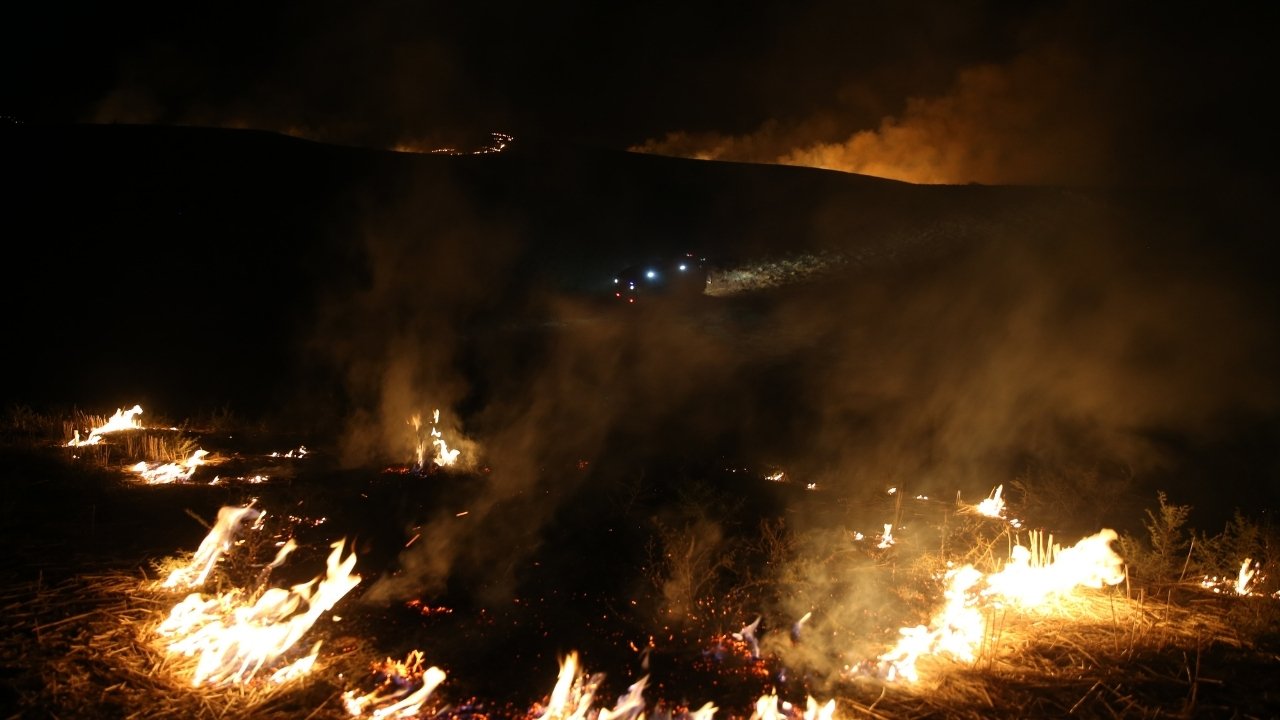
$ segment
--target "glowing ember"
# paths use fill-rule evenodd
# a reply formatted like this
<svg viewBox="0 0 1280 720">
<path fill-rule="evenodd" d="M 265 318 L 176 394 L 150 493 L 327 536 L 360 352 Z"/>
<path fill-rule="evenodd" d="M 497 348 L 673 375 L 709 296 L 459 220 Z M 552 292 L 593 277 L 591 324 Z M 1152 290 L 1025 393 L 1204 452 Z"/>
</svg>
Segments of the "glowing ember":
<svg viewBox="0 0 1280 720">
<path fill-rule="evenodd" d="M 285 453 L 274 452 L 270 453 L 269 457 L 298 458 L 305 457 L 309 452 L 305 446 L 300 446 L 298 449 L 290 450 Z"/>
<path fill-rule="evenodd" d="M 137 416 L 143 411 L 140 405 L 136 405 L 128 411 L 119 409 L 102 425 L 91 430 L 88 436 L 82 441 L 78 430 L 74 431 L 73 439 L 67 443 L 66 447 L 75 447 L 100 444 L 103 435 L 117 431 L 142 428 Z"/>
<path fill-rule="evenodd" d="M 248 476 L 233 476 L 225 478 L 220 476 L 216 476 L 210 481 L 209 485 L 219 485 L 226 481 L 241 482 L 249 484 L 263 484 L 270 480 L 270 476 L 259 474 Z"/>
<path fill-rule="evenodd" d="M 215 525 L 204 539 L 189 563 L 185 566 L 174 570 L 161 585 L 166 588 L 195 588 L 203 585 L 213 567 L 224 553 L 229 550 L 242 526 L 245 522 L 256 523 L 261 522 L 264 513 L 247 505 L 242 507 L 223 506 L 219 511 Z"/>
<path fill-rule="evenodd" d="M 985 575 L 970 565 L 948 571 L 944 607 L 936 613 L 928 627 L 921 625 L 900 630 L 902 638 L 894 648 L 881 656 L 874 671 L 890 680 L 901 678 L 911 681 L 918 680 L 916 662 L 921 656 L 947 654 L 966 663 L 972 661 L 986 631 L 981 605 L 1008 602 L 1023 608 L 1052 609 L 1051 600 L 1081 587 L 1099 588 L 1120 583 L 1124 579 L 1123 560 L 1109 547 L 1117 538 L 1116 531 L 1105 529 L 1064 550 L 1050 542 L 1042 544 L 1038 534 L 1032 534 L 1032 550 L 1020 545 L 1014 546 L 1009 563 L 998 573 Z"/>
<path fill-rule="evenodd" d="M 238 589 L 207 598 L 193 592 L 177 605 L 157 630 L 159 635 L 170 639 L 168 650 L 172 653 L 198 658 L 191 680 L 193 686 L 239 684 L 252 681 L 259 671 L 280 659 L 299 641 L 317 619 L 360 582 L 360 576 L 351 573 L 356 561 L 354 553 L 342 557 L 344 540 L 332 544 L 325 575 L 287 589 L 271 587 L 254 600 Z M 276 670 L 271 677 L 273 682 L 284 682 L 309 672 L 314 665 L 320 646 L 318 641 L 307 655 Z"/>
<path fill-rule="evenodd" d="M 402 661 L 387 659 L 373 668 L 374 677 L 381 678 L 380 684 L 373 690 L 358 697 L 353 689 L 343 693 L 344 706 L 352 716 L 378 718 L 408 718 L 417 715 L 423 704 L 447 676 L 443 671 L 434 666 L 423 669 L 423 653 L 415 649 Z"/>
<path fill-rule="evenodd" d="M 180 463 L 152 463 L 140 462 L 134 465 L 130 469 L 139 475 L 149 484 L 170 484 L 175 482 L 189 480 L 199 466 L 203 464 L 205 457 L 210 453 L 199 448 L 188 458 Z"/>
<path fill-rule="evenodd" d="M 430 606 L 417 599 L 406 601 L 405 606 L 417 612 L 426 617 L 445 615 L 452 614 L 453 610 L 446 606 Z"/>
</svg>

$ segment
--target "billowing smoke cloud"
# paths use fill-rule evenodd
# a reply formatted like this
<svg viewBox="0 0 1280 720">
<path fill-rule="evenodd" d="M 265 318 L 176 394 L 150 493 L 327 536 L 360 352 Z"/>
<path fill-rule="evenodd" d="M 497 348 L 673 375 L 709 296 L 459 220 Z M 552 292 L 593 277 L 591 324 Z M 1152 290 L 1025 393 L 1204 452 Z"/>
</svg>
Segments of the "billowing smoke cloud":
<svg viewBox="0 0 1280 720">
<path fill-rule="evenodd" d="M 1006 58 L 959 64 L 945 90 L 901 84 L 876 90 L 878 102 L 849 102 L 873 90 L 850 66 L 839 91 L 801 111 L 789 107 L 744 133 L 715 128 L 671 131 L 632 146 L 633 151 L 705 159 L 802 165 L 928 184 L 1024 184 L 1070 186 L 1174 185 L 1203 183 L 1206 178 L 1257 171 L 1260 165 L 1243 161 L 1262 132 L 1255 119 L 1251 61 L 1229 64 L 1217 48 L 1233 45 L 1229 20 L 1192 30 L 1167 17 L 1141 18 L 1080 2 L 1051 6 L 1018 32 L 1020 50 Z M 878 120 L 866 118 L 870 106 L 884 109 Z M 1095 33 L 1099 23 L 1109 23 L 1107 33 Z"/>
<path fill-rule="evenodd" d="M 1270 417 L 1277 409 L 1277 380 L 1261 358 L 1275 356 L 1278 346 L 1263 276 L 1249 269 L 1240 247 L 1213 248 L 1180 221 L 1181 213 L 1170 204 L 1168 224 L 1077 199 L 1031 207 L 1029 214 L 990 226 L 982 239 L 939 265 L 902 274 L 879 272 L 780 306 L 777 320 L 813 351 L 802 353 L 802 405 L 813 412 L 806 441 L 817 473 L 828 462 L 827 482 L 906 487 L 936 495 L 962 490 L 972 499 L 1034 465 L 1068 469 L 1111 467 L 1110 481 L 1042 477 L 1043 485 L 1079 484 L 1072 505 L 1041 521 L 1092 523 L 1119 519 L 1114 501 L 1135 490 L 1124 473 L 1150 478 L 1177 463 L 1167 439 L 1198 443 L 1228 436 L 1242 419 Z M 839 323 L 813 305 L 840 310 Z M 1184 485 L 1182 490 L 1204 500 L 1212 497 Z M 1261 480 L 1237 481 L 1243 491 Z"/>
<path fill-rule="evenodd" d="M 352 336 L 376 353 L 352 366 L 354 386 L 367 389 L 378 412 L 357 416 L 351 428 L 371 431 L 353 448 L 395 447 L 408 413 L 438 402 L 447 415 L 465 394 L 473 408 L 462 431 L 476 440 L 485 468 L 460 519 L 451 507 L 423 519 L 420 539 L 401 556 L 399 568 L 370 587 L 369 600 L 414 597 L 464 580 L 492 599 L 507 597 L 520 580 L 521 564 L 566 517 L 586 482 L 616 481 L 621 470 L 655 462 L 717 462 L 780 466 L 794 479 L 850 500 L 882 497 L 887 488 L 974 501 L 1036 467 L 1053 471 L 1028 478 L 1052 514 L 1027 520 L 1090 532 L 1105 523 L 1138 518 L 1148 485 L 1178 469 L 1180 450 L 1220 440 L 1280 408 L 1272 361 L 1280 348 L 1264 274 L 1229 247 L 1213 248 L 1175 203 L 1147 209 L 1112 198 L 1047 192 L 998 195 L 988 188 L 956 188 L 971 196 L 969 212 L 949 218 L 960 241 L 868 265 L 851 264 L 800 285 L 639 307 L 624 316 L 600 312 L 593 300 L 538 293 L 530 322 L 487 327 L 456 325 L 458 303 L 479 303 L 481 295 L 440 277 L 441 297 L 417 268 L 456 268 L 436 240 L 420 245 L 404 234 L 377 251 L 386 268 L 358 305 L 361 317 L 386 318 L 387 327 Z M 908 236 L 937 230 L 901 217 L 897 231 Z M 888 519 L 869 510 L 849 519 L 872 529 Z M 848 257 L 875 239 L 846 235 Z M 487 288 L 510 280 L 504 269 L 485 274 Z M 446 244 L 471 236 L 443 231 Z M 467 264 L 472 251 L 455 249 Z"/>
<path fill-rule="evenodd" d="M 620 17 L 589 7 L 553 12 L 537 6 L 510 8 L 376 2 L 353 8 L 327 3 L 271 7 L 250 23 L 232 13 L 171 17 L 100 13 L 99 22 L 122 25 L 120 45 L 66 47 L 68 55 L 100 52 L 89 86 L 79 67 L 54 80 L 85 105 L 77 120 L 254 127 L 340 144 L 421 150 L 479 147 L 494 132 L 510 132 L 519 139 L 547 137 L 669 155 L 816 166 L 925 183 L 1093 185 L 1163 184 L 1260 166 L 1253 149 L 1266 140 L 1264 26 L 1243 9 L 1223 8 L 1209 20 L 1188 9 L 1070 0 L 1013 5 L 991 1 L 850 4 L 812 0 L 781 9 L 749 5 L 726 14 L 714 8 L 681 8 L 679 24 L 658 12 Z"/>
<path fill-rule="evenodd" d="M 1099 184 L 1110 166 L 1116 129 L 1107 125 L 1116 102 L 1098 97 L 1100 80 L 1096 70 L 1068 52 L 1052 49 L 1022 56 L 1008 65 L 985 64 L 961 70 L 951 90 L 941 96 L 910 98 L 900 115 L 883 118 L 876 128 L 859 130 L 830 142 L 813 139 L 811 124 L 784 129 L 777 121 L 767 123 L 757 132 L 746 136 L 693 135 L 678 132 L 633 148 L 638 151 L 710 159 L 790 164 L 838 170 L 919 183 L 1052 184 L 1077 185 Z"/>
</svg>

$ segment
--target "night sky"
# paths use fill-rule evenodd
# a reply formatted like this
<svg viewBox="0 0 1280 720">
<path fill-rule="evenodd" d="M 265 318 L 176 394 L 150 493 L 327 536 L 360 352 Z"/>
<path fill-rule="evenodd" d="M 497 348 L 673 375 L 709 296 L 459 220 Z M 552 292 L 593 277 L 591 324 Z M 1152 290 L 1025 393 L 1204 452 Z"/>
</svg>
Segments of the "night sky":
<svg viewBox="0 0 1280 720">
<path fill-rule="evenodd" d="M 926 183 L 1097 185 L 1187 185 L 1209 180 L 1253 182 L 1265 176 L 1267 53 L 1276 9 L 1081 0 L 1010 2 L 996 0 L 598 3 L 449 3 L 382 0 L 352 4 L 324 1 L 238 4 L 28 4 L 6 11 L 0 114 L 24 122 L 148 123 L 260 128 L 341 144 L 420 150 L 474 147 L 492 132 L 508 132 L 521 141 L 565 142 L 703 158 L 812 165 Z"/>
</svg>

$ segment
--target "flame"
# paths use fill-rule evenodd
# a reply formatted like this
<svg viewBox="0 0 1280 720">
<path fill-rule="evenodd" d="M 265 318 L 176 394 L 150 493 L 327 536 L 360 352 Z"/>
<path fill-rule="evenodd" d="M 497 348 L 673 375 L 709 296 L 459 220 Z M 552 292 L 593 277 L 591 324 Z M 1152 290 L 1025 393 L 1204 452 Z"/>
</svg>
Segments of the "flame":
<svg viewBox="0 0 1280 720">
<path fill-rule="evenodd" d="M 1114 530 L 1105 529 L 1096 534 L 1085 538 L 1072 547 L 1063 549 L 1049 541 L 1046 552 L 1033 550 L 1020 544 L 1013 547 L 1010 560 L 1002 571 L 988 577 L 984 595 L 1010 600 L 1023 607 L 1042 606 L 1051 596 L 1069 593 L 1077 587 L 1099 588 L 1118 584 L 1124 580 L 1123 560 L 1109 547 L 1118 537 Z M 1040 548 L 1039 534 L 1032 532 L 1032 548 Z"/>
<path fill-rule="evenodd" d="M 560 673 L 556 684 L 547 702 L 539 712 L 537 707 L 532 715 L 540 720 L 582 719 L 590 709 L 596 691 L 603 678 L 600 674 L 588 676 L 578 668 L 578 656 L 576 652 L 571 652 L 562 660 Z"/>
<path fill-rule="evenodd" d="M 1002 497 L 1003 485 L 998 485 L 987 498 L 970 507 L 980 515 L 1008 521 L 1013 527 L 1018 528 L 1022 525 L 1020 520 L 1008 518 L 1006 514 L 1007 507 Z"/>
<path fill-rule="evenodd" d="M 436 448 L 436 454 L 433 462 L 440 466 L 448 466 L 452 465 L 457 461 L 460 451 L 456 449 L 450 449 L 443 439 L 442 435 L 438 428 L 440 414 L 439 409 L 434 410 L 433 426 L 430 432 L 432 438 L 432 443 Z"/>
<path fill-rule="evenodd" d="M 894 544 L 895 541 L 892 535 L 893 524 L 889 523 L 885 523 L 881 541 L 878 543 L 877 547 L 884 549 L 889 547 Z"/>
<path fill-rule="evenodd" d="M 140 429 L 141 425 L 136 416 L 142 413 L 141 405 L 136 405 L 127 411 L 118 408 L 116 412 L 102 425 L 91 430 L 88 436 L 82 441 L 78 429 L 74 431 L 74 437 L 67 443 L 66 447 L 75 447 L 100 444 L 103 435 L 123 430 Z"/>
<path fill-rule="evenodd" d="M 208 451 L 198 449 L 189 457 L 180 463 L 151 464 L 144 461 L 131 466 L 131 470 L 139 475 L 149 484 L 169 484 L 179 481 L 189 480 L 197 468 L 204 463 L 204 458 L 209 455 Z"/>
<path fill-rule="evenodd" d="M 407 718 L 417 715 L 422 705 L 446 677 L 444 671 L 434 666 L 423 669 L 423 653 L 417 649 L 409 653 L 404 661 L 396 661 L 388 658 L 382 663 L 374 665 L 373 672 L 382 679 L 378 687 L 368 693 L 358 696 L 353 689 L 343 693 L 344 706 L 351 715 L 357 717 L 365 716 L 367 711 L 370 718 Z"/>
<path fill-rule="evenodd" d="M 776 693 L 771 692 L 760 697 L 756 702 L 754 710 L 751 716 L 751 720 L 788 720 L 795 715 L 791 703 L 784 701 L 780 701 Z M 835 707 L 835 700 L 831 699 L 826 703 L 821 705 L 810 695 L 806 702 L 806 708 L 802 715 L 804 720 L 833 720 Z"/>
<path fill-rule="evenodd" d="M 219 509 L 216 524 L 204 539 L 189 563 L 185 566 L 174 570 L 161 585 L 166 588 L 195 588 L 203 585 L 209 573 L 220 557 L 231 547 L 237 533 L 245 522 L 260 522 L 263 517 L 263 512 L 248 505 L 240 507 L 226 506 Z"/>
<path fill-rule="evenodd" d="M 752 720 L 784 720 L 786 716 L 779 712 L 777 694 L 772 694 L 763 695 L 757 700 L 753 714 L 751 716 Z"/>
<path fill-rule="evenodd" d="M 432 461 L 437 467 L 443 467 L 455 464 L 460 454 L 460 450 L 449 448 L 438 427 L 441 412 L 437 408 L 433 414 L 432 426 L 429 432 L 430 442 L 435 448 L 435 454 Z M 421 472 L 426 471 L 426 453 L 427 443 L 420 434 L 422 424 L 421 415 L 414 414 L 408 422 L 414 427 L 415 435 L 415 460 L 414 471 Z"/>
<path fill-rule="evenodd" d="M 571 652 L 562 660 L 560 673 L 556 684 L 545 705 L 535 706 L 529 715 L 540 720 L 643 720 L 646 704 L 642 696 L 649 680 L 646 675 L 628 687 L 628 691 L 619 698 L 612 709 L 604 708 L 593 711 L 592 706 L 596 693 L 605 675 L 601 673 L 589 675 L 579 667 L 577 652 Z M 693 716 L 700 720 L 709 720 L 716 707 L 708 703 Z"/>
<path fill-rule="evenodd" d="M 974 506 L 978 513 L 989 517 L 998 518 L 1003 517 L 1005 509 L 1005 503 L 1001 497 L 1003 488 L 1003 485 L 998 485 L 988 497 Z"/>
<path fill-rule="evenodd" d="M 414 469 L 421 472 L 425 467 L 425 451 L 426 443 L 422 440 L 420 435 L 421 423 L 421 416 L 415 413 L 408 422 L 413 426 L 415 435 L 415 458 Z"/>
<path fill-rule="evenodd" d="M 826 703 L 820 706 L 812 696 L 807 699 L 807 706 L 804 715 L 804 720 L 833 720 L 835 708 L 835 700 L 831 699 Z"/>
<path fill-rule="evenodd" d="M 1245 595 L 1249 594 L 1249 587 L 1256 573 L 1256 568 L 1253 567 L 1251 558 L 1246 557 L 1241 565 L 1235 585 L 1235 592 L 1240 595 Z"/>
<path fill-rule="evenodd" d="M 1097 534 L 1084 538 L 1073 547 L 1062 549 L 1050 541 L 1042 546 L 1040 535 L 1032 532 L 1032 550 L 1019 544 L 1013 548 L 1010 560 L 1000 572 L 987 575 L 969 565 L 947 571 L 944 607 L 934 615 L 929 626 L 920 625 L 900 630 L 902 638 L 893 649 L 879 657 L 878 671 L 891 681 L 901 678 L 914 682 L 919 679 L 915 664 L 921 656 L 946 653 L 961 661 L 971 662 L 986 632 L 982 606 L 1004 602 L 1031 609 L 1051 608 L 1053 599 L 1082 587 L 1099 588 L 1120 583 L 1124 579 L 1123 560 L 1109 547 L 1118 537 L 1114 530 L 1104 529 Z"/>
<path fill-rule="evenodd" d="M 271 587 L 252 602 L 239 588 L 207 598 L 198 593 L 191 593 L 174 608 L 156 632 L 169 640 L 168 651 L 198 659 L 192 677 L 192 686 L 242 684 L 251 681 L 262 669 L 280 658 L 295 645 L 319 617 L 360 582 L 361 578 L 351 572 L 356 560 L 354 553 L 342 557 L 345 540 L 332 543 L 325 575 L 287 589 Z M 276 670 L 270 679 L 281 684 L 308 672 L 314 667 L 321 643 L 317 641 L 307 655 Z"/>
</svg>

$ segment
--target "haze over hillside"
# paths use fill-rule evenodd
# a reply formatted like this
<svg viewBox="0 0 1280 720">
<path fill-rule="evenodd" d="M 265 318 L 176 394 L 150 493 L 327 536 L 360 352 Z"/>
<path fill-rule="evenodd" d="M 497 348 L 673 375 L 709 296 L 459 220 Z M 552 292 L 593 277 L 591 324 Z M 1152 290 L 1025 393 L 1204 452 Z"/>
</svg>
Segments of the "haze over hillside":
<svg viewBox="0 0 1280 720">
<path fill-rule="evenodd" d="M 901 479 L 980 491 L 1028 462 L 1103 467 L 1120 474 L 1192 473 L 1200 457 L 1236 457 L 1231 483 L 1276 495 L 1277 322 L 1272 222 L 1248 188 L 1203 188 L 1169 193 L 1061 188 L 916 185 L 813 169 L 697 161 L 569 147 L 514 144 L 500 154 L 457 157 L 380 152 L 324 145 L 256 131 L 137 126 L 17 126 L 0 131 L 12 187 L 4 201 L 11 252 L 3 279 L 12 361 L 3 396 L 15 402 L 110 406 L 136 402 L 189 412 L 221 406 L 341 427 L 352 463 L 395 455 L 406 416 L 441 406 L 459 431 L 482 434 L 491 449 L 538 464 L 649 447 L 677 453 L 747 453 L 826 481 L 878 483 Z M 762 284 L 762 291 L 647 306 L 634 313 L 609 303 L 611 274 L 627 264 L 686 250 L 704 254 L 723 269 L 775 269 L 823 256 L 837 272 Z"/>
</svg>

